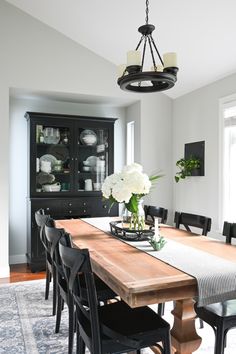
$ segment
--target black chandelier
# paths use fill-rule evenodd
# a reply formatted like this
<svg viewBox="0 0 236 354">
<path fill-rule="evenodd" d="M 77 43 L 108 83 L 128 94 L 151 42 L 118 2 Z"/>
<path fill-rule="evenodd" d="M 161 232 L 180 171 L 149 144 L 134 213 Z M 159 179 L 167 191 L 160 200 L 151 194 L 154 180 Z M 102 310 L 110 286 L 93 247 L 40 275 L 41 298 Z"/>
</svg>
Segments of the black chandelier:
<svg viewBox="0 0 236 354">
<path fill-rule="evenodd" d="M 162 91 L 169 89 L 174 86 L 177 80 L 177 76 L 178 68 L 176 62 L 176 53 L 165 53 L 162 58 L 153 39 L 152 34 L 156 26 L 148 23 L 149 5 L 149 0 L 146 0 L 146 16 L 145 20 L 146 24 L 139 27 L 138 30 L 141 34 L 141 38 L 135 50 L 127 52 L 127 65 L 124 64 L 119 67 L 119 77 L 117 82 L 121 89 L 128 91 L 138 92 L 142 93 Z M 153 65 L 150 71 L 144 71 L 144 64 L 147 44 L 149 45 L 150 53 Z M 143 42 L 143 48 L 142 53 L 138 50 Z M 160 63 L 158 66 L 155 57 L 156 53 Z"/>
</svg>

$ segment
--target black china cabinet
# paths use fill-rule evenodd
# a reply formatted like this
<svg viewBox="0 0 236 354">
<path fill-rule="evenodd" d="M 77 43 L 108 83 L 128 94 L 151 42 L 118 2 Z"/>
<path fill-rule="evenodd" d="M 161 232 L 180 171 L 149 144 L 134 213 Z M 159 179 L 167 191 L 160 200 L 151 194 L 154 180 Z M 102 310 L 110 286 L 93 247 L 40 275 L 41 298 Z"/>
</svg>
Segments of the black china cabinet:
<svg viewBox="0 0 236 354">
<path fill-rule="evenodd" d="M 108 216 L 109 203 L 102 199 L 101 188 L 105 178 L 114 172 L 114 124 L 116 119 L 41 113 L 35 112 L 26 112 L 25 116 L 28 123 L 28 182 L 28 191 L 27 206 L 28 210 L 27 251 L 27 260 L 32 272 L 43 270 L 45 266 L 44 250 L 39 237 L 39 231 L 34 216 L 35 211 L 42 208 L 55 219 Z M 114 205 L 109 213 L 110 217 L 118 215 L 118 205 Z"/>
</svg>

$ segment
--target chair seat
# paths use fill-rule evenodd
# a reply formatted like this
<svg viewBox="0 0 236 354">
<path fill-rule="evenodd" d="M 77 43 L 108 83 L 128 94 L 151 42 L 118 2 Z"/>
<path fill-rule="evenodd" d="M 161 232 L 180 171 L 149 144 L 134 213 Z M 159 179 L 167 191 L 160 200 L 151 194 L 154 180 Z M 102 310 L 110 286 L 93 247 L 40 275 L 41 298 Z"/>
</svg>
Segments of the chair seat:
<svg viewBox="0 0 236 354">
<path fill-rule="evenodd" d="M 99 316 L 101 323 L 114 330 L 115 331 L 128 336 L 132 335 L 140 337 L 138 336 L 146 335 L 145 332 L 150 331 L 159 332 L 161 328 L 165 329 L 170 328 L 170 325 L 162 318 L 156 314 L 153 310 L 148 307 L 144 307 L 132 308 L 122 301 L 120 301 L 108 305 L 99 307 Z M 142 321 L 139 320 L 142 319 Z"/>
<path fill-rule="evenodd" d="M 121 352 L 128 351 L 136 348 L 130 345 L 129 339 L 139 342 L 139 348 L 143 348 L 155 344 L 163 339 L 170 329 L 170 325 L 153 311 L 149 307 L 131 308 L 122 301 L 119 301 L 108 305 L 102 306 L 98 308 L 99 317 L 101 328 L 103 353 L 113 352 Z M 113 331 L 120 334 L 123 338 L 119 338 L 119 336 L 114 336 Z M 88 325 L 87 330 L 87 336 L 91 336 L 90 330 Z M 125 342 L 125 337 L 128 337 L 126 344 Z M 83 323 L 83 328 L 86 328 L 85 323 Z M 108 334 L 111 333 L 111 336 Z"/>
<path fill-rule="evenodd" d="M 236 316 L 236 300 L 230 300 L 220 303 L 216 303 L 208 305 L 204 307 L 199 308 L 199 311 L 197 308 L 196 311 L 212 312 L 210 313 L 214 314 L 219 317 L 227 317 Z"/>
</svg>

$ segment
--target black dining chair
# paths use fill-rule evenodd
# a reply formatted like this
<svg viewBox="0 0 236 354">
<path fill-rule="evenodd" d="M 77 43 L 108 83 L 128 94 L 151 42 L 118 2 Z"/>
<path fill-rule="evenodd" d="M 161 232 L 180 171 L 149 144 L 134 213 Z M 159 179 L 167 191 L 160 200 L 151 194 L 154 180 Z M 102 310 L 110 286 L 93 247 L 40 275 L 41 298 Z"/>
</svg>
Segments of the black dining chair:
<svg viewBox="0 0 236 354">
<path fill-rule="evenodd" d="M 203 307 L 199 307 L 195 303 L 195 311 L 198 317 L 208 324 L 213 328 L 215 335 L 215 341 L 214 354 L 223 354 L 226 343 L 226 338 L 228 331 L 236 326 L 236 299 L 212 304 Z M 232 238 L 236 238 L 236 223 L 224 222 L 223 231 L 223 235 L 226 236 L 226 243 L 231 244 Z"/>
<path fill-rule="evenodd" d="M 50 246 L 52 263 L 56 270 L 57 296 L 56 324 L 55 331 L 57 334 L 60 330 L 61 316 L 62 310 L 64 306 L 64 303 L 66 303 L 68 307 L 68 322 L 69 320 L 68 329 L 69 334 L 68 337 L 68 354 L 71 354 L 73 351 L 74 325 L 75 321 L 74 310 L 74 303 L 73 298 L 68 286 L 67 279 L 62 264 L 61 258 L 59 252 L 59 240 L 63 237 L 64 242 L 68 248 L 72 248 L 71 236 L 62 229 L 58 229 L 51 225 L 53 224 L 50 217 L 45 226 L 45 234 L 47 242 Z M 95 280 L 95 284 L 97 291 L 98 295 L 99 303 L 106 303 L 108 300 L 115 299 L 117 300 L 117 296 L 100 278 L 96 277 Z M 80 279 L 82 292 L 82 296 L 84 305 L 88 305 L 87 293 L 85 289 L 85 279 L 81 274 Z"/>
<path fill-rule="evenodd" d="M 226 242 L 227 244 L 231 244 L 232 240 L 232 238 L 236 238 L 236 223 L 230 223 L 225 221 L 223 227 L 223 236 L 226 236 Z"/>
<path fill-rule="evenodd" d="M 62 237 L 59 244 L 59 252 L 68 278 L 69 288 L 73 295 L 76 306 L 77 340 L 77 354 L 85 354 L 85 345 L 89 350 L 91 354 L 120 353 L 126 353 L 132 351 L 139 353 L 141 348 L 157 345 L 163 354 L 171 354 L 170 339 L 170 325 L 153 311 L 149 307 L 131 308 L 122 301 L 115 302 L 101 306 L 99 304 L 95 283 L 94 275 L 91 267 L 89 251 L 86 248 L 81 250 L 67 247 L 65 241 Z M 84 306 L 83 297 L 83 291 L 79 273 L 84 275 L 88 302 L 87 306 Z M 155 343 L 162 342 L 162 347 Z"/>
<path fill-rule="evenodd" d="M 45 228 L 45 235 L 51 251 L 50 254 L 52 261 L 53 266 L 55 269 L 56 275 L 57 297 L 56 320 L 55 333 L 58 333 L 60 329 L 61 317 L 61 313 L 65 302 L 68 307 L 68 352 L 70 354 L 73 352 L 74 324 L 74 304 L 72 294 L 68 290 L 67 282 L 66 281 L 62 264 L 59 253 L 59 241 L 63 234 L 66 243 L 68 247 L 71 247 L 71 242 L 69 234 L 65 233 L 64 229 L 59 229 L 51 226 L 50 218 L 46 223 Z"/>
<path fill-rule="evenodd" d="M 198 228 L 202 230 L 202 235 L 207 235 L 207 234 L 211 229 L 211 218 L 204 216 L 182 212 L 175 212 L 174 223 L 175 221 L 175 227 L 179 229 L 181 224 L 182 225 L 183 225 L 187 231 L 192 232 L 189 226 Z"/>
<path fill-rule="evenodd" d="M 167 222 L 168 210 L 169 209 L 165 209 L 165 208 L 148 205 L 144 205 L 145 219 L 145 220 L 154 224 L 155 218 L 155 217 L 159 218 L 161 223 L 165 224 Z"/>
<path fill-rule="evenodd" d="M 50 218 L 51 222 L 51 226 L 54 226 L 54 222 L 50 217 L 50 216 L 45 214 L 43 209 L 40 209 L 35 212 L 35 219 L 36 223 L 40 230 L 40 239 L 43 245 L 45 252 L 45 260 L 46 274 L 45 295 L 45 300 L 47 300 L 49 296 L 49 292 L 50 284 L 51 280 L 53 280 L 53 307 L 52 314 L 55 315 L 56 313 L 56 282 L 56 278 L 55 267 L 53 267 L 53 265 L 51 257 L 50 245 L 49 245 L 45 236 L 45 225 L 46 223 Z"/>
</svg>

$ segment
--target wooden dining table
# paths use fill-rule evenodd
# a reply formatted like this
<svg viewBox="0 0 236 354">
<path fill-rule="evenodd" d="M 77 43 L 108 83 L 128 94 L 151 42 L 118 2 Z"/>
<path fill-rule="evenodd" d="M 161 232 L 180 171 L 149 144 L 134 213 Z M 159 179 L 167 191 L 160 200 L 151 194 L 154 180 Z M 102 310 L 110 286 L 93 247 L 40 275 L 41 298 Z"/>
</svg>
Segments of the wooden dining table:
<svg viewBox="0 0 236 354">
<path fill-rule="evenodd" d="M 190 354 L 197 350 L 201 343 L 201 337 L 196 333 L 195 322 L 194 299 L 197 295 L 197 282 L 195 278 L 168 264 L 151 256 L 148 254 L 120 240 L 99 228 L 102 222 L 108 225 L 115 218 L 93 218 L 93 226 L 84 220 L 79 219 L 61 220 L 56 220 L 56 226 L 64 229 L 71 234 L 74 246 L 81 248 L 88 248 L 90 252 L 92 267 L 94 272 L 128 304 L 132 308 L 175 300 L 172 313 L 174 317 L 174 322 L 171 331 L 172 344 L 177 354 Z M 222 258 L 236 263 L 236 246 L 229 245 L 214 239 L 208 237 L 195 234 L 166 225 L 160 225 L 160 234 L 166 238 Z M 152 348 L 154 352 L 156 348 Z"/>
</svg>

